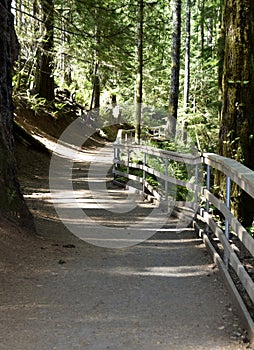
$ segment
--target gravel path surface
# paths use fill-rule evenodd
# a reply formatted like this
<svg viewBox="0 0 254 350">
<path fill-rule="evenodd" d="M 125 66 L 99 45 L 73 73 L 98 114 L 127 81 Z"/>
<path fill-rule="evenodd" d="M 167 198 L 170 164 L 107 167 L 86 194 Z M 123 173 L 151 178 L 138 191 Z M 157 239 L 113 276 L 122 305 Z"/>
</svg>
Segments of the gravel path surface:
<svg viewBox="0 0 254 350">
<path fill-rule="evenodd" d="M 77 349 L 100 350 L 182 350 L 197 349 L 221 350 L 225 349 L 237 350 L 251 348 L 244 340 L 244 331 L 232 305 L 230 297 L 220 279 L 217 268 L 212 263 L 202 242 L 190 228 L 185 227 L 176 229 L 177 221 L 173 216 L 151 237 L 135 245 L 117 248 L 94 245 L 86 241 L 86 237 L 92 237 L 94 228 L 84 221 L 85 239 L 81 240 L 70 232 L 57 217 L 44 182 L 44 190 L 37 182 L 23 184 L 29 195 L 27 199 L 36 219 L 37 230 L 41 238 L 31 243 L 27 252 L 15 267 L 10 261 L 4 269 L 0 269 L 1 282 L 0 305 L 0 350 L 73 350 Z M 129 213 L 112 213 L 111 208 L 119 206 L 126 196 L 126 191 L 116 189 L 111 186 L 113 204 L 106 208 L 101 206 L 102 193 L 97 204 L 96 197 L 90 202 L 85 177 L 90 162 L 83 159 L 74 169 L 75 191 L 84 190 L 79 202 L 88 216 L 98 223 L 101 231 L 104 227 L 122 230 L 130 228 L 133 222 L 141 222 L 147 217 L 148 227 L 152 228 L 155 220 L 150 216 L 151 210 L 160 218 L 160 210 L 139 204 Z M 97 157 L 99 180 L 103 165 Z"/>
</svg>

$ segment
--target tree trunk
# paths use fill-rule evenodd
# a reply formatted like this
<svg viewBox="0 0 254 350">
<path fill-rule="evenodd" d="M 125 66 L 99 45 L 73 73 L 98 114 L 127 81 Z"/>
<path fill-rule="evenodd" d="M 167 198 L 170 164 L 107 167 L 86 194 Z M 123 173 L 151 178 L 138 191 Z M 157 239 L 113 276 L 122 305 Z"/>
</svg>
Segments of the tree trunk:
<svg viewBox="0 0 254 350">
<path fill-rule="evenodd" d="M 100 107 L 100 81 L 99 74 L 98 71 L 94 78 L 94 107 L 95 109 L 99 109 Z"/>
<path fill-rule="evenodd" d="M 181 38 L 181 0 L 174 0 L 173 7 L 173 27 L 172 50 L 172 58 L 171 81 L 170 97 L 169 106 L 169 115 L 166 128 L 167 137 L 175 137 L 176 131 L 176 125 L 178 105 L 179 95 L 179 86 L 180 64 L 180 60 Z"/>
<path fill-rule="evenodd" d="M 53 32 L 54 22 L 54 7 L 53 0 L 41 0 L 41 5 L 45 30 L 45 34 L 42 42 L 42 46 L 41 50 L 38 50 L 38 56 L 37 60 L 39 65 L 38 67 L 36 79 L 35 84 L 35 92 L 40 97 L 44 98 L 49 101 L 54 101 L 54 88 L 53 65 L 53 57 L 52 53 L 54 48 Z"/>
<path fill-rule="evenodd" d="M 221 155 L 235 159 L 254 171 L 254 160 L 253 156 L 254 142 L 254 47 L 253 43 L 254 31 L 254 5 L 253 0 L 226 0 L 223 19 L 225 30 L 225 43 L 224 62 L 222 82 L 222 108 L 219 141 L 219 152 Z M 235 210 L 244 226 L 252 226 L 254 211 L 254 200 L 246 194 L 242 192 L 237 194 L 234 190 Z"/>
<path fill-rule="evenodd" d="M 185 66 L 184 85 L 184 108 L 186 112 L 188 112 L 189 102 L 189 93 L 190 73 L 190 50 L 191 30 L 191 17 L 190 4 L 190 0 L 186 0 L 186 37 L 185 56 Z"/>
<path fill-rule="evenodd" d="M 137 34 L 137 66 L 136 89 L 136 116 L 135 139 L 138 144 L 140 144 L 141 136 L 141 129 L 142 113 L 143 91 L 143 32 L 144 10 L 144 5 L 143 0 L 138 0 L 138 11 Z"/>
<path fill-rule="evenodd" d="M 203 0 L 201 0 L 200 5 L 200 38 L 201 54 L 201 58 L 204 59 L 204 53 L 205 35 L 205 1 Z"/>
<path fill-rule="evenodd" d="M 222 104 L 222 86 L 224 59 L 225 51 L 224 53 L 225 47 L 225 31 L 223 18 L 224 8 L 224 4 L 222 4 L 222 0 L 221 1 L 220 16 L 219 31 L 218 42 L 217 47 L 218 47 L 217 51 L 218 61 L 218 113 L 219 119 L 221 118 Z"/>
<path fill-rule="evenodd" d="M 0 59 L 1 63 L 0 68 L 0 210 L 2 215 L 15 217 L 21 223 L 29 227 L 34 231 L 34 226 L 32 217 L 25 203 L 16 177 L 14 153 L 13 152 L 13 115 L 12 92 L 12 69 L 14 61 L 17 59 L 18 53 L 18 43 L 14 28 L 14 19 L 11 13 L 11 0 L 0 0 Z"/>
<path fill-rule="evenodd" d="M 100 103 L 100 99 L 101 87 L 99 70 L 100 68 L 100 51 L 101 37 L 100 24 L 100 20 L 99 5 L 97 1 L 95 1 L 94 17 L 95 21 L 94 32 L 95 41 L 94 58 L 94 65 L 93 86 L 92 95 L 91 100 L 90 109 L 91 111 L 93 107 L 96 111 L 99 116 Z"/>
</svg>

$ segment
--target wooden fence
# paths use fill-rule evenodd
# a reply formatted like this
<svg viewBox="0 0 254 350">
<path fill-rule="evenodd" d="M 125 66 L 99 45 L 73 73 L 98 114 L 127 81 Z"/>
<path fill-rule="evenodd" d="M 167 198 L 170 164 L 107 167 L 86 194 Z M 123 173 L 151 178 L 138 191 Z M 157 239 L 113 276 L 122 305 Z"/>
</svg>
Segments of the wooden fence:
<svg viewBox="0 0 254 350">
<path fill-rule="evenodd" d="M 114 168 L 113 172 L 116 177 L 137 184 L 137 188 L 151 198 L 155 198 L 159 202 L 164 201 L 170 206 L 184 205 L 193 208 L 193 220 L 196 220 L 197 216 L 206 223 L 206 231 L 214 234 L 220 242 L 224 252 L 223 260 L 226 269 L 233 268 L 253 305 L 254 303 L 254 284 L 252 279 L 248 272 L 241 262 L 233 246 L 231 239 L 232 235 L 236 235 L 248 251 L 251 257 L 254 257 L 254 239 L 240 223 L 230 210 L 231 199 L 230 192 L 232 182 L 234 182 L 241 188 L 254 198 L 254 172 L 234 160 L 230 159 L 214 154 L 187 154 L 163 150 L 143 145 L 137 145 L 133 144 L 134 138 L 133 130 L 129 131 L 119 131 L 118 137 L 114 145 Z M 213 169 L 220 172 L 226 176 L 226 197 L 225 202 L 218 198 L 212 193 L 211 178 L 211 173 Z M 186 189 L 186 200 L 179 201 L 178 198 L 171 198 L 178 195 L 178 190 L 172 192 L 172 190 L 180 187 Z M 185 167 L 189 170 L 185 172 L 185 178 L 180 178 L 174 175 L 174 169 L 176 174 L 180 166 L 183 172 Z M 220 216 L 224 218 L 224 223 L 218 222 L 213 214 L 215 207 Z M 155 185 L 148 180 L 152 175 Z M 207 234 L 210 240 L 212 241 L 212 234 Z"/>
</svg>

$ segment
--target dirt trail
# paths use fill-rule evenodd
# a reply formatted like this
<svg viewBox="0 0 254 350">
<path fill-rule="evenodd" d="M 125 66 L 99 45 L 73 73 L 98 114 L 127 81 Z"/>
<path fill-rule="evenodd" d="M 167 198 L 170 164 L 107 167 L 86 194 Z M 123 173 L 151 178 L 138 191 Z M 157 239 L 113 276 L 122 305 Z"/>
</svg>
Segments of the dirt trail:
<svg viewBox="0 0 254 350">
<path fill-rule="evenodd" d="M 235 350 L 252 348 L 242 341 L 243 331 L 239 320 L 230 301 L 230 297 L 220 279 L 217 268 L 212 264 L 202 242 L 190 228 L 174 229 L 178 222 L 173 217 L 152 237 L 137 245 L 120 249 L 116 249 L 96 246 L 81 240 L 71 233 L 58 218 L 48 193 L 47 160 L 37 156 L 37 165 L 38 173 L 30 177 L 24 173 L 20 175 L 29 205 L 35 216 L 39 238 L 31 241 L 24 240 L 9 259 L 3 260 L 0 267 L 1 289 L 0 300 L 0 350 L 72 350 L 76 349 L 101 350 L 155 350 L 200 349 L 219 350 L 228 349 Z M 89 199 L 86 179 L 89 163 L 83 159 L 74 168 L 75 190 L 83 193 L 80 203 L 90 217 L 104 227 L 125 227 L 141 220 L 155 208 L 139 205 L 130 215 L 112 213 L 109 206 L 106 210 L 97 205 L 102 203 L 103 192 L 96 206 Z M 117 200 L 117 206 L 127 196 L 125 191 L 117 191 L 112 185 L 113 201 Z M 90 237 L 92 233 L 92 226 L 88 225 L 83 228 Z M 99 176 L 103 166 L 97 158 Z"/>
</svg>

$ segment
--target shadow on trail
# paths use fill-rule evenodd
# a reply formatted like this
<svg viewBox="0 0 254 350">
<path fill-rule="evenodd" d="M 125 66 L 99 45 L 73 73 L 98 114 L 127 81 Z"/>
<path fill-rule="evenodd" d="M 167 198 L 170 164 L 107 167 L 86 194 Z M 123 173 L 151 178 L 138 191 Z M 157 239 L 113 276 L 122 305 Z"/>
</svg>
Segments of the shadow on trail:
<svg viewBox="0 0 254 350">
<path fill-rule="evenodd" d="M 35 216 L 38 233 L 42 238 L 42 251 L 45 256 L 44 265 L 37 261 L 36 267 L 31 264 L 29 272 L 30 283 L 20 277 L 19 291 L 15 293 L 15 307 L 10 306 L 11 292 L 2 298 L 2 310 L 0 322 L 0 338 L 3 349 L 26 350 L 36 343 L 36 350 L 52 349 L 67 350 L 81 349 L 96 350 L 110 349 L 115 350 L 153 350 L 158 349 L 169 350 L 182 349 L 236 350 L 244 349 L 244 345 L 233 335 L 240 331 L 239 321 L 232 311 L 229 297 L 220 281 L 217 269 L 211 262 L 202 242 L 191 228 L 180 227 L 178 220 L 171 216 L 165 224 L 160 223 L 161 210 L 135 199 L 136 207 L 129 211 L 123 212 L 112 211 L 125 203 L 131 195 L 122 189 L 108 186 L 112 202 L 101 192 L 91 192 L 87 178 L 89 165 L 93 160 L 94 155 L 86 153 L 85 158 L 74 164 L 72 177 L 75 201 L 70 200 L 74 196 L 63 188 L 52 194 L 39 191 L 37 186 L 27 196 L 27 200 Z M 53 206 L 53 199 L 55 206 L 59 205 L 71 224 L 76 227 L 80 226 L 86 233 L 83 241 L 72 234 L 59 218 Z M 141 242 L 137 236 L 131 238 L 127 229 L 132 223 L 137 223 L 137 231 L 142 236 L 144 232 L 156 229 L 154 234 Z M 102 241 L 108 240 L 106 247 L 91 244 L 98 225 L 98 234 L 103 234 L 103 230 L 109 229 L 113 232 L 111 236 L 102 236 Z M 122 239 L 127 242 L 127 247 L 113 250 L 114 243 L 119 241 L 119 232 L 123 233 Z M 81 210 L 87 214 L 79 222 L 74 211 Z M 108 181 L 99 173 L 93 185 L 100 181 Z M 12 336 L 8 338 L 8 329 L 12 329 Z M 99 243 L 99 236 L 95 235 L 95 243 Z M 156 215 L 149 217 L 152 210 Z"/>
</svg>

